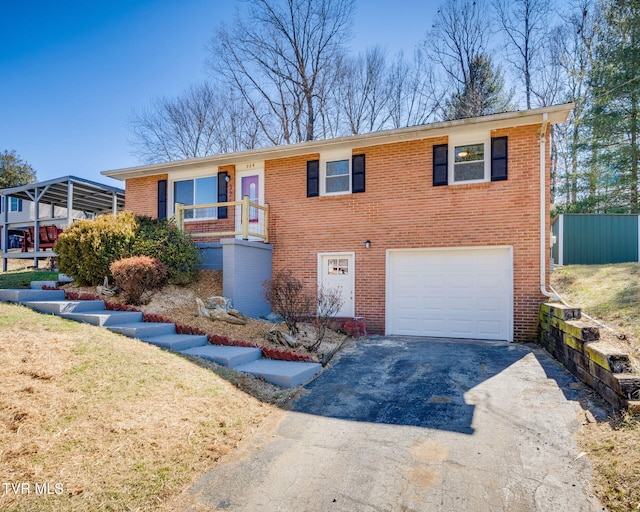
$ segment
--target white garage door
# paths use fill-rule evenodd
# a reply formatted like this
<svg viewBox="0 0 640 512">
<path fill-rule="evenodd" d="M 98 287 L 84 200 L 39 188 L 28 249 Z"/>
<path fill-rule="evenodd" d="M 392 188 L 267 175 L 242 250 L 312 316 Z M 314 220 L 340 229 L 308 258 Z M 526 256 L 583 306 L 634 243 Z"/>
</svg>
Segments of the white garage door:
<svg viewBox="0 0 640 512">
<path fill-rule="evenodd" d="M 513 293 L 512 249 L 508 247 L 420 250 L 389 250 L 387 258 L 386 328 L 388 334 L 458 338 L 465 338 L 512 341 Z"/>
</svg>

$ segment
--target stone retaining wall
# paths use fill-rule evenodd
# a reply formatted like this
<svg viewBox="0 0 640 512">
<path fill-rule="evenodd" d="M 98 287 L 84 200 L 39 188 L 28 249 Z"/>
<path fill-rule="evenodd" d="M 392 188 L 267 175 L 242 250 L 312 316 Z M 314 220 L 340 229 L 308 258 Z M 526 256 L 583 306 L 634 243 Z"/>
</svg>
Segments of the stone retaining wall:
<svg viewBox="0 0 640 512">
<path fill-rule="evenodd" d="M 558 304 L 543 303 L 540 308 L 539 323 L 539 339 L 541 344 L 573 374 L 579 379 L 593 388 L 606 400 L 617 409 L 629 409 L 640 413 L 640 375 L 633 374 L 628 354 L 596 343 L 600 338 L 600 329 L 581 320 L 581 310 Z"/>
</svg>

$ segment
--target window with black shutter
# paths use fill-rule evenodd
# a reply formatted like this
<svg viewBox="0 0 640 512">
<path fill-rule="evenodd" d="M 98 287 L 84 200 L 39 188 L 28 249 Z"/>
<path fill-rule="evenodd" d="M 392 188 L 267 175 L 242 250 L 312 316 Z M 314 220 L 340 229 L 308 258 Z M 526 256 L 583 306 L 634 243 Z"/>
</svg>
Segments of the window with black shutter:
<svg viewBox="0 0 640 512">
<path fill-rule="evenodd" d="M 319 160 L 312 160 L 307 162 L 307 197 L 314 197 L 319 196 Z"/>
<path fill-rule="evenodd" d="M 448 144 L 433 145 L 433 186 L 448 185 Z"/>
<path fill-rule="evenodd" d="M 228 196 L 227 181 L 229 176 L 227 172 L 219 172 L 217 176 L 217 187 L 218 193 L 217 202 L 221 203 L 228 201 Z M 220 219 L 226 219 L 228 216 L 228 211 L 227 207 L 218 207 L 217 218 Z"/>
<path fill-rule="evenodd" d="M 508 145 L 507 136 L 497 137 L 491 139 L 491 181 L 507 180 L 508 176 Z"/>
<path fill-rule="evenodd" d="M 365 192 L 365 157 L 364 153 L 359 155 L 354 155 L 352 158 L 352 192 L 355 193 Z"/>
<path fill-rule="evenodd" d="M 157 191 L 157 219 L 167 219 L 167 179 L 164 180 L 159 180 L 157 183 L 158 190 Z"/>
</svg>

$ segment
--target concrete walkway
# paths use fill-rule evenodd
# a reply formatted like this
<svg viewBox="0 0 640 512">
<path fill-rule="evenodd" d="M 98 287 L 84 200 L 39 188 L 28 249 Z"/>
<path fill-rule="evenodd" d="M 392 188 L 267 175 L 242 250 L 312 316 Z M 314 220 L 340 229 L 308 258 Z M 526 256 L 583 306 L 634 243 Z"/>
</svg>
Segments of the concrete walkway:
<svg viewBox="0 0 640 512">
<path fill-rule="evenodd" d="M 178 507 L 182 510 L 333 512 L 432 511 L 595 511 L 604 509 L 590 493 L 590 467 L 586 457 L 578 457 L 574 436 L 585 415 L 577 400 L 584 389 L 562 367 L 537 347 L 491 342 L 376 338 L 355 342 L 337 356 L 331 367 L 309 384 L 275 430 L 256 436 L 243 459 L 232 461 L 207 474 L 179 499 Z"/>
</svg>

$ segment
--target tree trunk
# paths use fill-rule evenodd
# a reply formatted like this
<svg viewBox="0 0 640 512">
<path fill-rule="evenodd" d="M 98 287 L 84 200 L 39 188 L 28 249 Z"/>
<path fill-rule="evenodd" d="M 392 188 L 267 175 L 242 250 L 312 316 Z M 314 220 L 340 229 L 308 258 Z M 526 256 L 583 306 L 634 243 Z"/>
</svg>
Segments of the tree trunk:
<svg viewBox="0 0 640 512">
<path fill-rule="evenodd" d="M 640 213 L 640 206 L 638 200 L 638 143 L 637 139 L 638 125 L 638 100 L 636 92 L 632 92 L 631 97 L 631 155 L 630 184 L 631 193 L 630 196 L 630 209 L 631 213 Z"/>
</svg>

